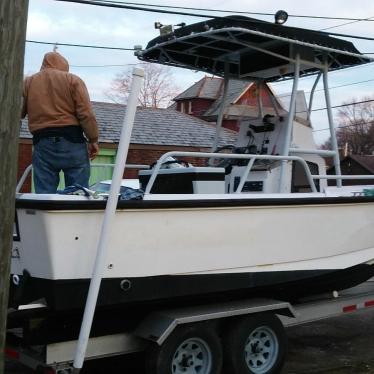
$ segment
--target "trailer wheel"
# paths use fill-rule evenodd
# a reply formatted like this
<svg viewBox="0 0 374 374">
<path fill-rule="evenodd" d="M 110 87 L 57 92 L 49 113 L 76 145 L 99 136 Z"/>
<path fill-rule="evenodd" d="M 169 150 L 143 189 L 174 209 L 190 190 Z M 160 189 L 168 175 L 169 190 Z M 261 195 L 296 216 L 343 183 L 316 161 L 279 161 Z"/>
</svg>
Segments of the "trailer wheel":
<svg viewBox="0 0 374 374">
<path fill-rule="evenodd" d="M 194 324 L 180 326 L 173 332 L 161 346 L 155 344 L 150 347 L 147 353 L 146 362 L 146 373 L 151 374 L 217 374 L 221 372 L 222 366 L 222 349 L 219 338 L 212 328 L 201 324 Z"/>
<path fill-rule="evenodd" d="M 287 346 L 287 338 L 284 327 L 280 321 L 275 315 L 269 314 L 258 314 L 236 320 L 230 327 L 224 342 L 224 365 L 231 374 L 274 374 L 279 373 L 284 363 Z"/>
</svg>

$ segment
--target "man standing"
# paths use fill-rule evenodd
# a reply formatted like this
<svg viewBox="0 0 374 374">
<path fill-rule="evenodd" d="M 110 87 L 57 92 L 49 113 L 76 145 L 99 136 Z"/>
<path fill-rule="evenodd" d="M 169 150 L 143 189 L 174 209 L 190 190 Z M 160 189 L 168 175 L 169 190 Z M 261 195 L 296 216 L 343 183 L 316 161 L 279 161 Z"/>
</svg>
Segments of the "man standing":
<svg viewBox="0 0 374 374">
<path fill-rule="evenodd" d="M 28 116 L 29 129 L 33 136 L 33 155 L 32 160 L 33 166 L 34 184 L 36 193 L 56 193 L 59 182 L 59 172 L 63 170 L 66 186 L 77 184 L 88 187 L 90 172 L 89 158 L 94 159 L 99 152 L 98 139 L 98 128 L 95 116 L 93 112 L 88 92 L 84 82 L 78 77 L 70 73 L 68 61 L 56 51 L 45 54 L 40 72 L 26 78 L 24 82 L 24 99 L 22 117 Z"/>
</svg>

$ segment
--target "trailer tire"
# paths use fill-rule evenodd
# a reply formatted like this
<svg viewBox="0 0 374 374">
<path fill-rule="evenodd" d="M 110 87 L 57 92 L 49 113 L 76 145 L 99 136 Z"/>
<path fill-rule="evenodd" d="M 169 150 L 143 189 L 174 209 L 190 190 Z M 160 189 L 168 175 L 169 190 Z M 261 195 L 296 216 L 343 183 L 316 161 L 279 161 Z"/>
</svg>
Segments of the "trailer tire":
<svg viewBox="0 0 374 374">
<path fill-rule="evenodd" d="M 220 340 L 213 328 L 205 324 L 190 324 L 177 327 L 174 331 L 161 346 L 154 344 L 149 348 L 146 354 L 146 374 L 181 374 L 189 370 L 188 373 L 211 374 L 217 374 L 221 373 L 222 367 L 222 348 Z"/>
<path fill-rule="evenodd" d="M 284 363 L 287 349 L 287 337 L 284 327 L 279 319 L 273 314 L 256 314 L 237 319 L 230 325 L 224 340 L 224 366 L 230 374 L 274 374 L 279 373 Z"/>
</svg>

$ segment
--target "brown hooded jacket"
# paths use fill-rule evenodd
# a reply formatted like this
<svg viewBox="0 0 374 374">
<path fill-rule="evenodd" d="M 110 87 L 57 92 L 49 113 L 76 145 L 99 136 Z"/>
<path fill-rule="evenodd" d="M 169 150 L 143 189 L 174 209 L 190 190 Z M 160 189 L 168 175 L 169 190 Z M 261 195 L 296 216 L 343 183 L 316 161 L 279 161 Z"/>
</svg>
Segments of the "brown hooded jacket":
<svg viewBox="0 0 374 374">
<path fill-rule="evenodd" d="M 45 55 L 40 72 L 26 78 L 24 82 L 24 88 L 23 93 L 24 99 L 23 104 L 22 117 L 28 116 L 29 129 L 31 133 L 47 128 L 55 127 L 76 126 L 81 126 L 90 143 L 94 143 L 98 141 L 98 128 L 96 120 L 91 104 L 87 89 L 83 81 L 75 75 L 69 73 L 69 65 L 67 60 L 63 56 L 56 52 L 50 52 Z"/>
</svg>

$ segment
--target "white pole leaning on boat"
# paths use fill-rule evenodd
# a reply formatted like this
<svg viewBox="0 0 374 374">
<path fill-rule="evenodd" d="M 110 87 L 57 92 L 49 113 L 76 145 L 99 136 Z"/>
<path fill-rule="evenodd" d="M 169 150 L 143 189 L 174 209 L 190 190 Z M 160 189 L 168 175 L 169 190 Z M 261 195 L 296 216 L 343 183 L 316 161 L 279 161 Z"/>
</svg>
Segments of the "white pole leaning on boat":
<svg viewBox="0 0 374 374">
<path fill-rule="evenodd" d="M 106 207 L 98 245 L 94 267 L 85 308 L 73 365 L 74 369 L 74 373 L 79 373 L 83 365 L 90 333 L 95 310 L 106 259 L 109 234 L 112 226 L 111 224 L 115 214 L 117 205 L 119 192 L 127 157 L 136 110 L 141 84 L 144 76 L 144 70 L 139 68 L 134 68 L 132 84 L 122 128 L 116 159 L 110 191 Z"/>
</svg>

